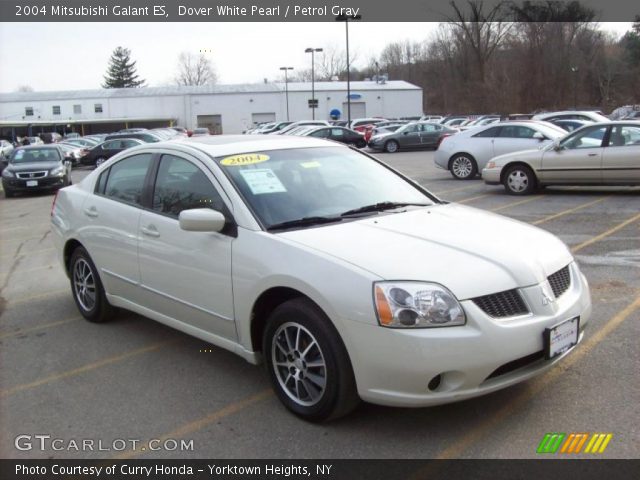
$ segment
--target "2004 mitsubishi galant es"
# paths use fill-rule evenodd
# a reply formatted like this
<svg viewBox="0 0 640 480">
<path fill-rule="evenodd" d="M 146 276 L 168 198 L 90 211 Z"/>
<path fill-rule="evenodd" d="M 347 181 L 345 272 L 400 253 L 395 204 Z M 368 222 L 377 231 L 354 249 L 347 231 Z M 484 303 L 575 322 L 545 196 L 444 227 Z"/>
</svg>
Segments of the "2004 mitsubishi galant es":
<svg viewBox="0 0 640 480">
<path fill-rule="evenodd" d="M 276 394 L 288 409 L 309 420 L 325 420 L 349 413 L 360 399 L 384 405 L 428 406 L 466 399 L 488 393 L 527 379 L 556 363 L 578 343 L 592 310 L 587 282 L 564 243 L 545 231 L 497 215 L 442 201 L 378 160 L 350 148 L 320 139 L 279 136 L 217 136 L 135 147 L 112 158 L 78 184 L 60 190 L 52 208 L 52 228 L 77 306 L 87 320 L 103 323 L 117 306 L 128 309 L 234 352 L 253 363 L 265 362 Z"/>
</svg>

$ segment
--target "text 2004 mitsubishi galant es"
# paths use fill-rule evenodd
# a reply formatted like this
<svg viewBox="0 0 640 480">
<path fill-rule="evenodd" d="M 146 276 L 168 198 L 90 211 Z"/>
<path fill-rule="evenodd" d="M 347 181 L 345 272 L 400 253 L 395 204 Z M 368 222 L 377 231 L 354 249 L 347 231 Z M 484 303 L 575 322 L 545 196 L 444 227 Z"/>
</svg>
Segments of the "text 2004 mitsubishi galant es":
<svg viewBox="0 0 640 480">
<path fill-rule="evenodd" d="M 108 320 L 113 306 L 128 309 L 234 352 L 253 363 L 265 362 L 276 394 L 288 409 L 309 420 L 324 420 L 346 414 L 361 400 L 385 405 L 428 406 L 466 399 L 506 387 L 534 376 L 560 360 L 579 342 L 592 310 L 587 282 L 564 243 L 545 231 L 494 214 L 444 202 L 384 164 L 356 150 L 320 139 L 279 136 L 217 136 L 135 147 L 112 158 L 78 184 L 60 190 L 52 210 L 52 228 L 76 303 L 83 316 L 94 323 Z"/>
</svg>

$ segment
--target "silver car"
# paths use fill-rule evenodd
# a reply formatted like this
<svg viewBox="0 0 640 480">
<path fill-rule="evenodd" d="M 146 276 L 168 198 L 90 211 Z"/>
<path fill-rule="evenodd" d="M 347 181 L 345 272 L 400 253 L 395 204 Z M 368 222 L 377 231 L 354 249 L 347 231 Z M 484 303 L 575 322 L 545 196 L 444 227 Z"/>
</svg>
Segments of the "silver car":
<svg viewBox="0 0 640 480">
<path fill-rule="evenodd" d="M 508 121 L 471 129 L 446 138 L 440 144 L 435 155 L 435 163 L 437 167 L 449 170 L 454 178 L 461 180 L 473 179 L 486 165 L 493 158 L 503 154 L 542 147 L 564 136 L 566 132 L 559 127 L 546 122 L 523 121 L 517 122 Z"/>
<path fill-rule="evenodd" d="M 548 185 L 640 185 L 640 121 L 619 121 L 592 124 L 575 131 L 558 141 L 541 150 L 522 151 L 497 157 L 491 160 L 482 172 L 483 178 L 487 184 L 503 184 L 507 192 L 514 195 L 523 195 L 533 193 L 537 187 Z"/>
</svg>

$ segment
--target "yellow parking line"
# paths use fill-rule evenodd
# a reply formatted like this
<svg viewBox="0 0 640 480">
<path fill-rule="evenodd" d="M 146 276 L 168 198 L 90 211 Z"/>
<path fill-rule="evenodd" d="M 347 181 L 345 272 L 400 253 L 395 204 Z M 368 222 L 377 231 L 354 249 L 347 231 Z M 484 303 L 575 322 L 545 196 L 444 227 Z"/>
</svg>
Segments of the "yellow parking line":
<svg viewBox="0 0 640 480">
<path fill-rule="evenodd" d="M 31 256 L 42 253 L 51 251 L 55 251 L 56 249 L 52 247 L 53 248 L 48 248 L 44 249 L 25 252 L 26 253 L 30 256 Z M 8 257 L 12 256 L 11 257 L 15 256 L 15 252 L 11 253 L 4 253 L 0 255 L 0 258 Z"/>
<path fill-rule="evenodd" d="M 50 265 L 46 265 L 32 268 L 24 269 L 20 268 L 16 270 L 16 272 L 23 273 L 30 273 L 38 271 L 45 270 L 49 269 L 53 271 L 60 265 L 58 264 L 48 264 Z M 9 270 L 2 270 L 4 271 L 0 271 L 0 276 L 6 275 L 11 271 Z M 22 258 L 25 255 L 21 255 Z"/>
<path fill-rule="evenodd" d="M 158 438 L 161 443 L 166 440 L 180 438 L 197 431 L 212 423 L 216 422 L 221 419 L 239 412 L 263 400 L 272 396 L 273 394 L 271 389 L 266 389 L 243 400 L 236 402 L 230 404 L 201 418 L 181 426 L 169 433 L 163 435 Z M 142 455 L 150 450 L 148 443 L 139 450 L 133 450 L 121 453 L 112 459 L 130 459 Z"/>
<path fill-rule="evenodd" d="M 536 196 L 504 205 L 490 210 L 490 211 L 495 212 L 499 211 L 519 205 L 533 201 L 543 198 L 545 197 L 541 195 L 540 196 Z"/>
<path fill-rule="evenodd" d="M 440 459 L 447 459 L 458 458 L 465 450 L 495 429 L 496 424 L 510 416 L 546 387 L 562 375 L 584 357 L 633 314 L 640 309 L 640 294 L 635 300 L 612 318 L 591 337 L 585 340 L 572 354 L 568 356 L 552 370 L 530 383 L 526 391 L 517 396 L 506 405 L 499 409 L 492 415 L 485 419 L 477 426 L 451 445 L 440 452 L 435 458 Z"/>
<path fill-rule="evenodd" d="M 34 300 L 59 295 L 63 293 L 71 293 L 70 287 L 66 287 L 68 288 L 57 290 L 51 291 L 40 294 L 27 296 L 25 297 L 20 297 L 17 299 L 7 298 L 7 306 L 12 306 L 20 304 Z"/>
<path fill-rule="evenodd" d="M 438 195 L 446 193 L 451 193 L 466 190 L 468 190 L 478 185 L 474 184 L 468 186 L 445 190 L 437 192 L 432 192 L 433 194 Z"/>
<path fill-rule="evenodd" d="M 464 203 L 479 199 L 484 198 L 489 196 L 493 196 L 495 194 L 485 194 L 481 195 L 467 198 L 460 200 L 455 200 L 454 203 Z"/>
<path fill-rule="evenodd" d="M 58 321 L 46 323 L 32 327 L 24 329 L 20 329 L 12 332 L 4 333 L 0 333 L 0 339 L 2 339 L 20 335 L 32 332 L 70 323 L 80 320 L 83 317 L 79 316 L 73 317 Z"/>
<path fill-rule="evenodd" d="M 570 249 L 574 253 L 579 251 L 588 246 L 605 238 L 609 236 L 630 224 L 640 219 L 640 214 L 638 214 L 631 218 L 630 218 L 614 227 Z"/>
<path fill-rule="evenodd" d="M 63 379 L 78 375 L 90 371 L 125 360 L 129 358 L 159 349 L 176 341 L 174 340 L 161 342 L 145 347 L 107 358 L 85 365 L 81 367 L 56 374 L 48 376 L 32 382 L 15 386 L 4 390 L 0 390 L 0 398 L 9 396 L 19 392 L 37 387 Z"/>
<path fill-rule="evenodd" d="M 534 225 L 538 225 L 574 212 L 603 201 L 610 197 L 606 196 L 593 201 L 556 213 L 531 223 Z"/>
</svg>

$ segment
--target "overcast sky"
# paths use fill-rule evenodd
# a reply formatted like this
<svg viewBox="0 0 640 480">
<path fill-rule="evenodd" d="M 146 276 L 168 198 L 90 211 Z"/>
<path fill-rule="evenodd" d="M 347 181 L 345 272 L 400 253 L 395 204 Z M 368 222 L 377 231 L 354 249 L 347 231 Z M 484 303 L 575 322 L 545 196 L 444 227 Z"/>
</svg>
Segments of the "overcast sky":
<svg viewBox="0 0 640 480">
<path fill-rule="evenodd" d="M 264 78 L 275 80 L 280 75 L 279 66 L 289 66 L 299 69 L 309 68 L 311 59 L 304 51 L 305 47 L 344 48 L 345 38 L 344 24 L 331 22 L 313 23 L 255 23 L 0 23 L 0 92 L 12 92 L 22 85 L 27 85 L 38 91 L 100 88 L 110 55 L 115 47 L 122 46 L 131 49 L 133 59 L 137 61 L 138 72 L 149 86 L 172 84 L 179 53 L 185 51 L 195 53 L 206 49 L 216 68 L 221 84 L 262 82 Z M 395 41 L 427 39 L 438 27 L 438 23 L 383 23 L 361 22 L 350 24 L 350 49 L 357 56 L 354 66 L 365 65 L 370 57 L 378 54 L 387 43 Z M 601 28 L 621 35 L 631 27 L 631 23 L 602 23 Z"/>
</svg>

